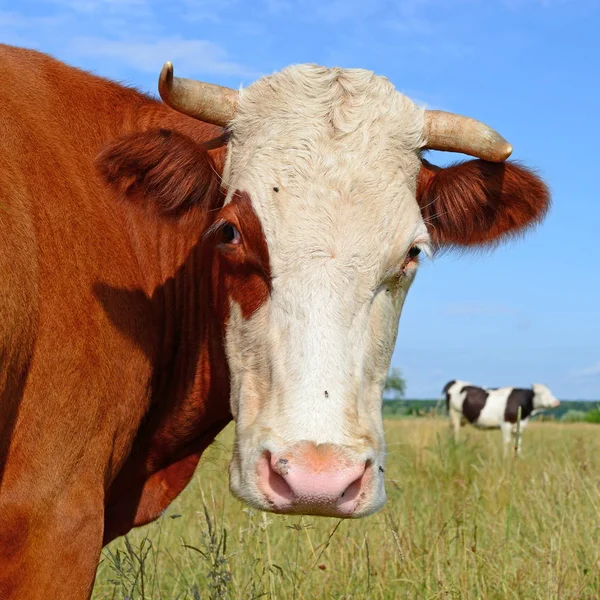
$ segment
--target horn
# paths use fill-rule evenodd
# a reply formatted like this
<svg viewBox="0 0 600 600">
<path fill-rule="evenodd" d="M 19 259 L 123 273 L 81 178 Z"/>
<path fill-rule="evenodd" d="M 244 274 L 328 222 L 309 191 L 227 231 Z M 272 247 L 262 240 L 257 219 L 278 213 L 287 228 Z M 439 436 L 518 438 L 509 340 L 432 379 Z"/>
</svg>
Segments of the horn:
<svg viewBox="0 0 600 600">
<path fill-rule="evenodd" d="M 424 134 L 426 141 L 425 149 L 431 149 L 455 152 L 461 152 L 485 160 L 493 162 L 501 162 L 507 159 L 512 152 L 512 146 L 498 133 L 486 125 L 474 119 L 447 112 L 434 110 L 426 110 L 424 117 Z"/>
<path fill-rule="evenodd" d="M 205 122 L 225 127 L 234 117 L 238 94 L 235 90 L 221 86 L 184 78 L 174 77 L 172 62 L 166 62 L 160 72 L 158 87 L 160 96 L 166 104 L 177 111 Z"/>
</svg>

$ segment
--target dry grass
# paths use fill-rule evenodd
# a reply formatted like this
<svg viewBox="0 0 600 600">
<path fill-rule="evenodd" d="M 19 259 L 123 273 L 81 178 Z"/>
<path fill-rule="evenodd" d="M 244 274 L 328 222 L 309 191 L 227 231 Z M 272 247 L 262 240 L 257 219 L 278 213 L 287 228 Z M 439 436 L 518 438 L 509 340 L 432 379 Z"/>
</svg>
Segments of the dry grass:
<svg viewBox="0 0 600 600">
<path fill-rule="evenodd" d="M 524 435 L 523 459 L 502 461 L 500 433 L 463 429 L 464 442 L 457 447 L 450 441 L 446 422 L 432 419 L 387 421 L 387 432 L 390 454 L 386 471 L 389 502 L 381 513 L 359 521 L 268 515 L 243 507 L 227 491 L 227 464 L 233 433 L 230 427 L 206 454 L 193 482 L 160 520 L 112 543 L 103 553 L 94 593 L 94 599 L 176 599 L 259 598 L 295 600 L 319 598 L 335 599 L 422 598 L 599 599 L 600 593 L 600 427 L 586 424 L 533 424 Z"/>
</svg>

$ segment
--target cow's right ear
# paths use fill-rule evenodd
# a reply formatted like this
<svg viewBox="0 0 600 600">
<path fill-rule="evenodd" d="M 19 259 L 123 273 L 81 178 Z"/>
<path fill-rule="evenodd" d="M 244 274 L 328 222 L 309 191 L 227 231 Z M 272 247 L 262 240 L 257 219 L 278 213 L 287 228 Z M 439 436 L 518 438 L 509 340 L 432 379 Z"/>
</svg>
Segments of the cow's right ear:
<svg viewBox="0 0 600 600">
<path fill-rule="evenodd" d="M 102 178 L 124 198 L 152 205 L 160 213 L 176 216 L 195 206 L 219 195 L 219 177 L 206 148 L 179 132 L 162 129 L 157 129 L 139 133 L 135 133 L 121 138 L 104 149 L 97 158 L 97 166 Z"/>
</svg>

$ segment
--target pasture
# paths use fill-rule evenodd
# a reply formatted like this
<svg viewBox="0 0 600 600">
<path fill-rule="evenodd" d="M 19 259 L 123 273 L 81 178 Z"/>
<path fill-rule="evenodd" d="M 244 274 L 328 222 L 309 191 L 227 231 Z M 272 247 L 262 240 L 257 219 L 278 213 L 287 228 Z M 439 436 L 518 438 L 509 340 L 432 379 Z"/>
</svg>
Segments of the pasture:
<svg viewBox="0 0 600 600">
<path fill-rule="evenodd" d="M 503 460 L 500 432 L 482 432 L 465 426 L 462 430 L 463 443 L 456 447 L 450 440 L 447 421 L 435 418 L 386 420 L 389 455 L 386 471 L 388 503 L 382 512 L 360 521 L 302 517 L 280 517 L 245 508 L 227 492 L 227 465 L 233 438 L 231 426 L 206 453 L 192 483 L 159 520 L 114 542 L 104 550 L 97 574 L 93 599 L 301 599 L 427 598 L 590 599 L 600 598 L 600 428 L 592 424 L 532 423 L 524 434 L 523 458 Z"/>
</svg>

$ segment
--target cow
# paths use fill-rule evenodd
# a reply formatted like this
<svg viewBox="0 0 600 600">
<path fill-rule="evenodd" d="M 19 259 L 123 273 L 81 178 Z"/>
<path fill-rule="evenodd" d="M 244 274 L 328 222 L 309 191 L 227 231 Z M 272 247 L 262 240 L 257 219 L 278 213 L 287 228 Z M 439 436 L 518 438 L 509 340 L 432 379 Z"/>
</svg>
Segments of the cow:
<svg viewBox="0 0 600 600">
<path fill-rule="evenodd" d="M 168 62 L 158 78 L 161 100 L 64 64 L 40 52 L 0 46 L 0 179 L 0 598 L 81 600 L 90 595 L 101 547 L 131 529 L 156 519 L 189 482 L 203 451 L 232 418 L 237 426 L 229 472 L 231 493 L 246 503 L 263 511 L 359 518 L 377 511 L 385 502 L 384 472 L 385 448 L 380 400 L 396 338 L 400 312 L 421 256 L 442 248 L 475 249 L 494 245 L 540 222 L 549 205 L 549 190 L 535 172 L 507 159 L 513 148 L 493 129 L 468 117 L 420 108 L 382 77 L 365 70 L 296 65 L 261 79 L 241 91 L 178 77 Z M 425 149 L 467 153 L 475 159 L 441 168 L 424 159 Z"/>
<path fill-rule="evenodd" d="M 466 421 L 481 429 L 501 429 L 504 446 L 504 455 L 508 454 L 513 435 L 517 437 L 515 447 L 517 455 L 521 453 L 521 435 L 516 435 L 520 409 L 520 420 L 519 431 L 522 432 L 527 426 L 530 417 L 543 410 L 557 407 L 561 403 L 553 395 L 546 385 L 537 383 L 530 389 L 512 387 L 490 388 L 479 387 L 464 381 L 452 380 L 445 385 L 442 393 L 445 398 L 455 440 L 458 444 L 460 428 Z"/>
</svg>

